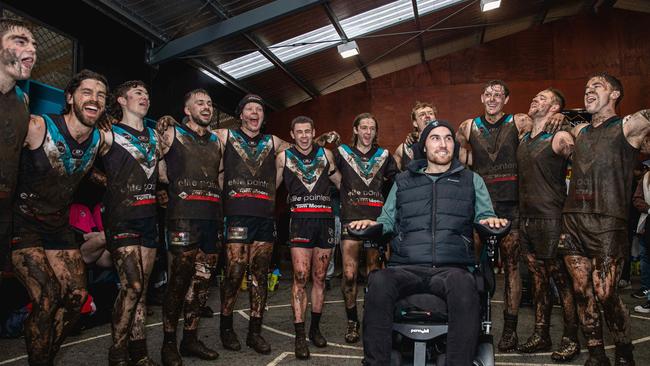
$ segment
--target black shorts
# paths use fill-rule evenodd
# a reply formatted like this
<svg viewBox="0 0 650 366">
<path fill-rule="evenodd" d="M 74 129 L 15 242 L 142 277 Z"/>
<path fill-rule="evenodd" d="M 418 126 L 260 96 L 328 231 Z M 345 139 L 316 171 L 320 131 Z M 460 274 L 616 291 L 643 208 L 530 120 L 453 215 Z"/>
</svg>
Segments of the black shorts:
<svg viewBox="0 0 650 366">
<path fill-rule="evenodd" d="M 13 231 L 11 245 L 11 250 L 20 250 L 20 249 L 41 247 L 45 250 L 66 250 L 79 249 L 79 244 L 75 239 L 75 233 L 69 225 L 63 225 L 59 227 L 55 227 L 42 223 L 37 220 L 17 214 L 14 216 Z"/>
<path fill-rule="evenodd" d="M 508 219 L 511 223 L 511 230 L 519 230 L 519 207 L 518 202 L 514 201 L 504 201 L 502 202 L 493 202 L 493 205 L 495 213 L 498 218 L 504 218 Z"/>
<path fill-rule="evenodd" d="M 145 247 L 154 249 L 158 249 L 158 239 L 157 218 L 155 216 L 151 217 L 123 221 L 113 224 L 107 225 L 105 232 L 107 243 L 107 249 L 112 250 L 117 248 L 135 245 L 139 245 Z"/>
<path fill-rule="evenodd" d="M 358 237 L 348 233 L 348 225 L 352 222 L 358 220 L 342 220 L 341 225 L 341 240 L 363 241 L 363 248 L 376 248 L 380 245 L 377 241 L 371 240 L 362 240 Z"/>
<path fill-rule="evenodd" d="M 274 243 L 277 237 L 277 233 L 274 219 L 272 218 L 257 217 L 253 216 L 227 216 L 225 220 L 226 230 L 226 243 L 251 244 L 255 241 L 262 242 Z"/>
<path fill-rule="evenodd" d="M 564 255 L 578 255 L 590 258 L 603 258 L 607 257 L 627 259 L 629 246 L 627 223 L 623 219 L 597 214 L 573 213 L 567 213 L 562 215 L 562 232 L 559 243 L 559 249 L 564 251 Z"/>
<path fill-rule="evenodd" d="M 292 218 L 290 222 L 289 239 L 289 246 L 300 248 L 313 248 L 330 249 L 335 247 L 335 223 L 333 218 Z"/>
<path fill-rule="evenodd" d="M 523 254 L 534 254 L 537 259 L 552 259 L 557 258 L 558 254 L 561 255 L 564 253 L 558 253 L 558 245 L 561 229 L 561 219 L 529 218 L 521 218 L 519 233 L 521 248 Z"/>
<path fill-rule="evenodd" d="M 222 240 L 222 222 L 215 220 L 183 219 L 167 220 L 167 245 L 170 250 L 176 249 L 179 250 L 192 249 L 197 247 L 207 254 L 215 254 L 220 252 Z"/>
</svg>

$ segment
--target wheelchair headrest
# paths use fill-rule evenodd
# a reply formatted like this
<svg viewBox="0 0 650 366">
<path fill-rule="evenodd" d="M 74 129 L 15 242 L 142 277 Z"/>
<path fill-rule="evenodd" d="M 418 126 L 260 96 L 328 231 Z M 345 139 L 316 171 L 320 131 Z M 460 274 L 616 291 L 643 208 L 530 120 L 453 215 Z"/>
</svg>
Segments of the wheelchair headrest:
<svg viewBox="0 0 650 366">
<path fill-rule="evenodd" d="M 499 240 L 506 236 L 510 231 L 511 227 L 511 221 L 508 221 L 506 225 L 499 228 L 491 228 L 490 226 L 483 224 L 474 224 L 474 227 L 478 233 L 483 242 L 491 237 L 493 237 L 497 240 Z"/>
<path fill-rule="evenodd" d="M 355 230 L 348 227 L 348 233 L 353 236 L 355 236 L 361 239 L 370 240 L 378 240 L 382 238 L 383 232 L 383 224 L 377 224 L 375 225 L 369 226 L 364 229 L 360 230 Z"/>
</svg>

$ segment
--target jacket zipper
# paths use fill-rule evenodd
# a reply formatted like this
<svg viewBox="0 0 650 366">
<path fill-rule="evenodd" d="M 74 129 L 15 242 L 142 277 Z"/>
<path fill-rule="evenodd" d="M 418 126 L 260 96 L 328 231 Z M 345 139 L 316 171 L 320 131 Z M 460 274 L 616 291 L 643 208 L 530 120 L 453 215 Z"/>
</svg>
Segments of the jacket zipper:
<svg viewBox="0 0 650 366">
<path fill-rule="evenodd" d="M 436 196 L 436 187 L 438 179 L 443 178 L 441 176 L 433 182 L 432 187 L 432 204 L 433 208 L 432 213 L 432 234 L 431 232 L 432 238 L 432 267 L 436 267 L 436 253 L 435 242 L 436 220 L 437 203 Z"/>
</svg>

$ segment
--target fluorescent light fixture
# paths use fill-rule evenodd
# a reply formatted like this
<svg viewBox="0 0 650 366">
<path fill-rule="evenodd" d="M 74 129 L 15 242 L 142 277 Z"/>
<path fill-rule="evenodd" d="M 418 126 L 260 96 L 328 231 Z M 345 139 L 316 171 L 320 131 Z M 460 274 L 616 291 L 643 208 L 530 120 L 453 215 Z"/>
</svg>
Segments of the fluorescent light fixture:
<svg viewBox="0 0 650 366">
<path fill-rule="evenodd" d="M 213 73 L 203 68 L 199 68 L 200 71 L 207 76 L 211 78 L 219 83 L 223 85 L 226 85 L 226 82 L 222 79 Z"/>
<path fill-rule="evenodd" d="M 343 58 L 346 58 L 354 56 L 359 54 L 359 50 L 356 42 L 355 41 L 351 41 L 337 46 L 338 51 Z"/>
<path fill-rule="evenodd" d="M 413 5 L 411 0 L 399 0 L 344 19 L 340 21 L 342 27 L 349 38 L 353 38 L 370 33 L 374 31 L 379 30 L 400 22 L 414 18 Z"/>
<path fill-rule="evenodd" d="M 480 3 L 481 10 L 484 12 L 499 8 L 501 3 L 501 0 L 481 0 Z"/>
<path fill-rule="evenodd" d="M 273 64 L 258 51 L 248 54 L 222 64 L 218 65 L 218 68 L 229 75 L 237 79 L 268 69 L 273 68 Z"/>
<path fill-rule="evenodd" d="M 434 11 L 443 9 L 465 0 L 417 0 L 418 12 L 420 16 L 430 13 Z"/>
<path fill-rule="evenodd" d="M 283 62 L 287 62 L 335 45 L 341 42 L 340 36 L 332 25 L 328 25 L 300 35 L 279 43 L 272 45 L 271 51 Z"/>
</svg>

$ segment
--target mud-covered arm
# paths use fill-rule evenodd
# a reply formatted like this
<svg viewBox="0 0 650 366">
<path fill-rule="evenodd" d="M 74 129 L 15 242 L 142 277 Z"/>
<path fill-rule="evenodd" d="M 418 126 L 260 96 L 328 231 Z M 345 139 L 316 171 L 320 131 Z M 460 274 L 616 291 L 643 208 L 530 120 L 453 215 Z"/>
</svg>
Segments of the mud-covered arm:
<svg viewBox="0 0 650 366">
<path fill-rule="evenodd" d="M 565 123 L 566 119 L 566 117 L 561 113 L 556 113 L 549 118 L 548 119 L 544 127 L 544 131 L 548 132 L 549 133 L 555 133 L 555 132 L 560 130 Z"/>
<path fill-rule="evenodd" d="M 636 148 L 640 148 L 643 141 L 650 131 L 650 109 L 645 109 L 624 117 L 623 122 L 623 131 L 626 138 L 630 145 Z"/>
<path fill-rule="evenodd" d="M 328 143 L 332 143 L 338 145 L 340 144 L 341 138 L 337 131 L 329 131 L 315 138 L 314 141 L 317 145 L 321 146 L 325 146 Z"/>
<path fill-rule="evenodd" d="M 334 184 L 336 188 L 340 190 L 340 188 L 342 176 L 335 163 L 334 156 L 332 152 L 328 149 L 325 149 L 325 153 L 327 158 L 330 163 L 328 174 L 330 181 Z"/>
<path fill-rule="evenodd" d="M 403 143 L 398 146 L 393 154 L 393 158 L 399 170 L 403 170 L 403 168 L 401 165 L 403 153 L 403 147 L 404 143 Z"/>
<path fill-rule="evenodd" d="M 276 170 L 276 189 L 279 188 L 283 181 L 283 172 L 285 164 L 285 154 L 287 154 L 283 151 L 276 156 L 275 164 Z"/>
<path fill-rule="evenodd" d="M 93 167 L 90 172 L 88 177 L 90 181 L 94 183 L 102 186 L 105 187 L 107 186 L 107 178 L 106 174 L 97 168 Z"/>
<path fill-rule="evenodd" d="M 552 148 L 555 154 L 562 156 L 568 159 L 574 151 L 575 143 L 573 136 L 568 132 L 562 131 L 558 131 L 555 135 L 552 142 Z"/>
<path fill-rule="evenodd" d="M 634 193 L 632 202 L 634 207 L 641 213 L 650 213 L 650 205 L 645 201 L 643 189 L 643 178 L 638 183 L 636 189 Z M 646 175 L 648 174 L 650 173 L 646 173 Z"/>
<path fill-rule="evenodd" d="M 42 143 L 44 139 L 46 131 L 45 123 L 44 119 L 40 116 L 36 115 L 30 115 L 30 120 L 29 122 L 27 135 L 24 142 L 24 146 L 31 150 L 38 148 Z"/>
<path fill-rule="evenodd" d="M 219 167 L 220 167 L 219 173 L 218 176 L 218 182 L 219 186 L 223 191 L 224 185 L 224 176 L 225 170 L 223 162 L 223 156 L 221 156 L 220 163 Z"/>
<path fill-rule="evenodd" d="M 471 167 L 471 147 L 469 141 L 470 130 L 471 130 L 472 119 L 469 119 L 462 122 L 459 127 L 458 131 L 456 133 L 456 140 L 460 146 L 459 157 L 464 164 Z"/>
<path fill-rule="evenodd" d="M 173 117 L 169 116 L 162 116 L 158 121 L 156 127 L 156 132 L 159 139 L 160 152 L 163 155 L 167 154 L 174 140 L 175 135 L 175 131 L 173 127 L 176 122 Z"/>
<path fill-rule="evenodd" d="M 515 124 L 518 130 L 518 135 L 520 140 L 521 139 L 525 133 L 529 132 L 532 130 L 533 122 L 531 118 L 527 114 L 521 113 L 517 113 L 519 114 L 515 114 L 514 119 Z"/>
<path fill-rule="evenodd" d="M 276 153 L 276 155 L 285 150 L 291 148 L 292 144 L 274 135 L 273 136 L 273 141 Z"/>
<path fill-rule="evenodd" d="M 103 156 L 107 154 L 111 147 L 113 143 L 114 136 L 112 130 L 99 130 L 102 138 L 101 143 L 99 148 L 99 152 L 100 156 Z"/>
<path fill-rule="evenodd" d="M 159 182 L 166 184 L 169 184 L 169 180 L 167 174 L 166 161 L 161 159 L 158 163 L 158 172 L 159 176 L 158 178 Z"/>
</svg>

